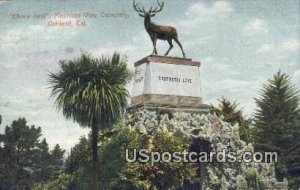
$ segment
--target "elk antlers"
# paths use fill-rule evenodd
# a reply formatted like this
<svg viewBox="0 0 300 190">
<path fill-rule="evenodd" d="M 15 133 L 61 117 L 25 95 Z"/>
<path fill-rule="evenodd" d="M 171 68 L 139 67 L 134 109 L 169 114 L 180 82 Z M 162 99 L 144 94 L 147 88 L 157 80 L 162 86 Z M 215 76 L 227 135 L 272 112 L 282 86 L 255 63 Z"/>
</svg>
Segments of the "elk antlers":
<svg viewBox="0 0 300 190">
<path fill-rule="evenodd" d="M 134 10 L 140 13 L 145 13 L 145 10 L 143 6 L 142 5 L 142 9 L 137 5 L 140 3 L 135 3 L 135 0 L 133 2 L 133 6 Z"/>
<path fill-rule="evenodd" d="M 158 0 L 157 1 L 157 3 L 159 7 L 156 7 L 153 11 L 152 9 L 153 7 L 150 8 L 149 13 L 157 13 L 161 11 L 162 11 L 162 10 L 164 6 L 164 2 L 160 3 L 159 2 Z"/>
<path fill-rule="evenodd" d="M 164 6 L 164 2 L 160 3 L 159 2 L 158 0 L 157 1 L 158 7 L 154 7 L 156 8 L 154 10 L 152 6 L 148 12 L 149 13 L 157 13 L 161 11 L 162 11 L 162 10 Z M 134 10 L 140 13 L 144 13 L 146 12 L 143 6 L 142 5 L 142 9 L 139 5 L 139 1 L 137 4 L 135 1 L 135 0 L 133 2 L 133 6 Z"/>
</svg>

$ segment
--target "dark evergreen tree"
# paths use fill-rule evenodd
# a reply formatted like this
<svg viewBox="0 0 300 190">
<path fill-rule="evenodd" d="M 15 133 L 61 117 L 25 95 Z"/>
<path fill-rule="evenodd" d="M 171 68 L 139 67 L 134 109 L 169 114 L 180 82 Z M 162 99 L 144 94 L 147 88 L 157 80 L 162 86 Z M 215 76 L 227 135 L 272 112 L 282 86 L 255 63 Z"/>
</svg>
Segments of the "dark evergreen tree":
<svg viewBox="0 0 300 190">
<path fill-rule="evenodd" d="M 49 180 L 51 175 L 50 166 L 50 156 L 48 142 L 47 144 L 45 137 L 38 145 L 38 151 L 35 153 L 38 155 L 35 155 L 35 168 L 34 177 L 34 181 L 39 182 L 43 182 Z"/>
<path fill-rule="evenodd" d="M 29 126 L 24 118 L 20 118 L 17 120 L 13 121 L 10 126 L 6 126 L 4 134 L 0 134 L 0 189 L 30 189 L 34 183 L 41 182 L 49 180 L 55 171 L 56 170 L 49 170 L 51 162 L 48 144 L 44 138 L 41 142 L 40 140 L 41 134 L 41 127 Z"/>
<path fill-rule="evenodd" d="M 13 121 L 10 127 L 7 126 L 5 129 L 5 133 L 2 137 L 3 149 L 4 155 L 3 162 L 1 163 L 3 170 L 1 171 L 1 177 L 3 177 L 1 184 L 5 189 L 7 188 L 28 189 L 31 184 L 31 177 L 34 171 L 34 153 L 37 146 L 39 142 L 39 138 L 41 135 L 41 127 L 36 128 L 35 126 L 27 126 L 25 118 L 20 118 L 17 120 Z"/>
<path fill-rule="evenodd" d="M 58 177 L 59 176 L 59 172 L 63 169 L 64 160 L 63 159 L 65 151 L 61 149 L 59 145 L 57 144 L 54 148 L 54 149 L 50 151 L 50 166 L 49 170 L 51 170 L 51 177 L 54 178 Z"/>
<path fill-rule="evenodd" d="M 288 75 L 279 71 L 278 73 L 274 75 L 272 79 L 269 79 L 267 84 L 264 84 L 261 92 L 261 96 L 255 100 L 258 108 L 255 114 L 255 146 L 256 150 L 267 151 L 274 151 L 278 152 L 279 158 L 279 163 L 275 164 L 277 177 L 281 180 L 287 175 L 291 178 L 300 177 L 300 147 L 299 138 L 300 134 L 299 113 L 299 99 L 298 92 L 292 84 Z"/>
<path fill-rule="evenodd" d="M 91 151 L 90 144 L 88 139 L 84 137 L 81 137 L 79 143 L 77 144 L 72 148 L 70 153 L 66 160 L 65 167 L 67 168 L 65 168 L 68 173 L 73 174 L 78 170 L 80 166 L 84 166 L 89 164 L 91 161 Z"/>
<path fill-rule="evenodd" d="M 71 185 L 73 189 L 91 189 L 92 179 L 92 175 L 91 170 L 92 170 L 91 143 L 90 144 L 91 138 L 88 139 L 84 137 L 81 137 L 79 143 L 77 144 L 72 148 L 70 153 L 66 160 L 65 165 L 65 171 L 73 176 L 74 176 L 73 184 Z"/>
<path fill-rule="evenodd" d="M 223 120 L 233 125 L 237 123 L 239 126 L 240 138 L 246 142 L 248 143 L 251 142 L 251 132 L 250 128 L 252 121 L 252 119 L 246 117 L 243 113 L 242 109 L 239 108 L 239 104 L 236 102 L 232 102 L 227 99 L 223 97 L 219 100 L 219 104 L 216 107 L 212 105 L 210 105 L 210 110 L 220 117 L 223 116 Z"/>
</svg>

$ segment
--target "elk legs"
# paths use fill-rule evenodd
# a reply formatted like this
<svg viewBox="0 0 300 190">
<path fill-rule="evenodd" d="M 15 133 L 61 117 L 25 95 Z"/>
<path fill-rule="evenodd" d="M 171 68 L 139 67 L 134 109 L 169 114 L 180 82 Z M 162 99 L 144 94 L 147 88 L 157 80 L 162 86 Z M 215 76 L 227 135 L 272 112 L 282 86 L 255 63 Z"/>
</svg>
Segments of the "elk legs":
<svg viewBox="0 0 300 190">
<path fill-rule="evenodd" d="M 178 44 L 182 51 L 183 56 L 185 59 L 185 54 L 181 44 L 178 39 L 179 38 L 174 38 L 175 42 Z"/>
<path fill-rule="evenodd" d="M 170 46 L 168 50 L 165 54 L 165 56 L 168 55 L 169 51 L 173 48 L 172 39 L 169 39 L 167 40 Z"/>
<path fill-rule="evenodd" d="M 155 36 L 151 37 L 153 45 L 153 50 L 152 54 L 153 54 L 157 55 L 157 51 L 156 46 L 157 37 L 154 35 Z"/>
<path fill-rule="evenodd" d="M 178 45 L 181 49 L 184 59 L 185 57 L 185 53 L 182 46 L 177 37 L 173 37 L 175 38 L 169 38 L 167 40 L 169 44 L 169 48 L 167 52 L 165 54 L 166 57 L 174 46 L 172 40 L 174 39 L 174 40 Z M 152 55 L 155 54 L 153 55 L 157 55 L 157 51 L 156 46 L 157 37 L 158 36 L 154 35 L 150 37 L 152 38 L 151 39 L 153 44 L 153 50 Z"/>
<path fill-rule="evenodd" d="M 173 38 L 176 43 L 178 44 L 181 49 L 184 59 L 185 58 L 185 54 L 181 44 L 178 39 L 179 38 Z M 173 47 L 172 39 L 169 39 L 167 40 L 170 46 L 168 50 L 165 55 L 165 56 L 168 55 L 168 54 Z"/>
</svg>

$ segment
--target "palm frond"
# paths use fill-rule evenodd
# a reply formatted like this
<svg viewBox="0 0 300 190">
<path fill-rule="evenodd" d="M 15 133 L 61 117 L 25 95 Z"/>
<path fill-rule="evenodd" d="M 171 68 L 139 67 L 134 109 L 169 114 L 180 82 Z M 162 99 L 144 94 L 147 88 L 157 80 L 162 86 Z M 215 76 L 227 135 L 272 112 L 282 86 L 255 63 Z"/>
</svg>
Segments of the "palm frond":
<svg viewBox="0 0 300 190">
<path fill-rule="evenodd" d="M 60 61 L 60 71 L 56 73 L 50 73 L 50 81 L 52 90 L 51 97 L 55 98 L 55 103 L 58 109 L 62 111 L 66 118 L 74 120 L 83 126 L 90 126 L 92 120 L 96 120 L 101 126 L 107 126 L 120 118 L 123 114 L 126 104 L 126 100 L 129 94 L 125 86 L 131 79 L 133 75 L 127 68 L 127 62 L 121 58 L 119 54 L 115 53 L 111 58 L 107 58 L 103 57 L 99 59 L 93 58 L 91 55 L 83 54 L 77 59 Z"/>
</svg>

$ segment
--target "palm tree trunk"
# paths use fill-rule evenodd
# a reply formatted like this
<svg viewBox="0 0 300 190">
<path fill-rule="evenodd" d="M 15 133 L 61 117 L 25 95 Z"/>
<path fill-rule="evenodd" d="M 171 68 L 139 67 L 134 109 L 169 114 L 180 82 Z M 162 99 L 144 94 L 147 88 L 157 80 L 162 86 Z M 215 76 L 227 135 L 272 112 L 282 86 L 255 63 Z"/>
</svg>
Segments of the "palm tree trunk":
<svg viewBox="0 0 300 190">
<path fill-rule="evenodd" d="M 97 122 L 93 121 L 92 126 L 92 147 L 93 171 L 93 175 L 92 190 L 99 190 L 98 177 L 98 169 L 99 165 L 98 160 L 98 145 L 97 147 L 98 141 L 98 127 Z"/>
</svg>

